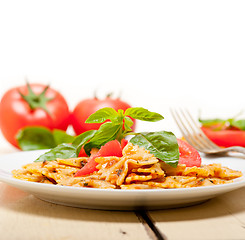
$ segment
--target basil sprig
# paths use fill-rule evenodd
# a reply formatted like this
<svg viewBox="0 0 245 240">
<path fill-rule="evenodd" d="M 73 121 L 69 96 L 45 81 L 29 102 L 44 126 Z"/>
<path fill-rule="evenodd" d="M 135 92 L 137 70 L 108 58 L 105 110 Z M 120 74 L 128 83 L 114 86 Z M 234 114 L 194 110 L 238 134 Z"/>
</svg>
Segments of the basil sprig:
<svg viewBox="0 0 245 240">
<path fill-rule="evenodd" d="M 93 114 L 89 116 L 85 123 L 103 123 L 95 135 L 84 147 L 85 152 L 89 155 L 92 148 L 99 148 L 107 142 L 116 139 L 120 141 L 128 135 L 134 134 L 131 128 L 133 124 L 132 118 L 145 121 L 149 121 L 154 122 L 163 119 L 163 116 L 155 112 L 151 112 L 146 109 L 138 107 L 133 108 L 129 108 L 124 112 L 121 108 L 117 111 L 111 108 L 106 107 L 99 110 Z M 110 120 L 112 122 L 105 122 L 106 120 Z"/>
<path fill-rule="evenodd" d="M 54 160 L 58 157 L 63 158 L 77 157 L 82 147 L 84 148 L 85 152 L 89 155 L 92 148 L 99 148 L 109 141 L 117 139 L 119 141 L 129 135 L 133 135 L 130 141 L 131 142 L 145 148 L 161 160 L 174 167 L 177 166 L 179 158 L 179 152 L 177 140 L 173 133 L 164 131 L 135 133 L 132 129 L 133 123 L 133 119 L 145 121 L 154 122 L 164 119 L 162 115 L 140 107 L 129 108 L 124 112 L 121 108 L 117 111 L 111 108 L 106 107 L 99 110 L 87 118 L 86 123 L 103 123 L 98 130 L 91 130 L 83 133 L 74 138 L 69 144 L 65 143 L 60 144 L 38 158 L 34 161 L 41 161 L 45 160 L 47 161 Z"/>
</svg>

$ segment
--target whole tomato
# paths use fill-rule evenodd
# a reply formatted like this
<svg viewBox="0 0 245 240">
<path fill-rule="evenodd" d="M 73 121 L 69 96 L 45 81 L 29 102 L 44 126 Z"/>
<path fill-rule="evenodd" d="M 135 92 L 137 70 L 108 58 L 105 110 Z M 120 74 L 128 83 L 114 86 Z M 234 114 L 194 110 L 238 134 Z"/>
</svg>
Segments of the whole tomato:
<svg viewBox="0 0 245 240">
<path fill-rule="evenodd" d="M 31 84 L 27 83 L 26 85 L 12 88 L 5 93 L 2 98 L 0 104 L 0 124 L 1 130 L 6 140 L 14 146 L 18 148 L 18 144 L 16 140 L 16 135 L 21 128 L 28 126 L 41 126 L 46 127 L 50 129 L 57 129 L 66 130 L 69 124 L 70 118 L 70 114 L 67 102 L 61 94 L 57 91 L 47 86 L 40 84 Z"/>
<path fill-rule="evenodd" d="M 118 98 L 114 99 L 109 96 L 108 95 L 105 99 L 91 98 L 80 101 L 76 106 L 72 114 L 71 118 L 71 122 L 74 130 L 77 135 L 89 130 L 96 130 L 100 127 L 101 123 L 85 123 L 86 119 L 92 114 L 98 110 L 105 107 L 110 107 L 115 109 L 116 110 L 121 109 L 125 111 L 126 109 L 131 107 L 129 104 L 123 101 Z M 132 130 L 136 129 L 135 128 L 135 119 L 132 119 L 134 123 L 133 127 L 132 125 Z"/>
</svg>

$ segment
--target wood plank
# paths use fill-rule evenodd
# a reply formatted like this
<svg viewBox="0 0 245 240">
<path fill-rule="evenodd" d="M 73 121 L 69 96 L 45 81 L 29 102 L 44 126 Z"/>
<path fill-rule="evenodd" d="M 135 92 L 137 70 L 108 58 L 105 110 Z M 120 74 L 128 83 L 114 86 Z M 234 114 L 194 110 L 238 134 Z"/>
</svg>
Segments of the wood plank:
<svg viewBox="0 0 245 240">
<path fill-rule="evenodd" d="M 157 211 L 150 211 L 149 214 L 155 223 L 157 228 L 166 235 L 168 240 L 219 240 L 238 240 L 245 239 L 245 188 L 243 188 L 238 190 L 228 193 L 198 205 L 190 207 Z"/>
<path fill-rule="evenodd" d="M 133 212 L 107 211 L 92 210 L 69 207 L 54 204 L 45 202 L 6 184 L 0 182 L 0 229 L 1 239 L 12 240 L 45 240 L 50 239 L 54 240 L 83 239 L 98 239 L 102 240 L 115 239 L 127 239 L 138 240 L 151 239 L 145 230 L 144 226 Z"/>
</svg>

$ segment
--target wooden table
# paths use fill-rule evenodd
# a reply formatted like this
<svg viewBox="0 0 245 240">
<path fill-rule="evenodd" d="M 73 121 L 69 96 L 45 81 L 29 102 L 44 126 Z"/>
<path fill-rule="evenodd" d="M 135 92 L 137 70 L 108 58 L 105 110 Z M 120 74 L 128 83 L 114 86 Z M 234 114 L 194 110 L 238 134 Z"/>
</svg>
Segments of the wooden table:
<svg viewBox="0 0 245 240">
<path fill-rule="evenodd" d="M 139 212 L 105 211 L 82 209 L 58 205 L 42 201 L 29 194 L 0 182 L 0 240 L 71 240 L 81 239 L 88 240 L 92 239 L 107 240 L 131 239 L 134 240 L 156 239 L 181 240 L 227 240 L 245 240 L 245 188 L 234 191 L 213 199 L 201 204 L 190 207 L 157 211 Z M 0 139 L 0 154 L 16 151 Z"/>
</svg>

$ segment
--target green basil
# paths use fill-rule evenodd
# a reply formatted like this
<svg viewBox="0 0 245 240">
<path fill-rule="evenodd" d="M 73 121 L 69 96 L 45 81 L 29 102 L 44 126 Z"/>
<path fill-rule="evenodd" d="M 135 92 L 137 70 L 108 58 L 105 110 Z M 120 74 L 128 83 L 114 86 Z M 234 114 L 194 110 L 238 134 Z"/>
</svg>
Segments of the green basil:
<svg viewBox="0 0 245 240">
<path fill-rule="evenodd" d="M 117 139 L 118 135 L 120 135 L 122 129 L 122 125 L 120 124 L 115 124 L 111 122 L 107 122 L 103 124 L 102 124 L 95 134 L 94 135 L 89 142 L 84 145 L 84 149 L 87 154 L 90 155 L 90 152 L 92 148 L 99 148 L 105 144 L 106 143 L 112 140 Z"/>
<path fill-rule="evenodd" d="M 126 116 L 124 120 L 124 126 L 126 131 L 131 131 L 131 128 L 134 122 L 133 123 L 132 119 Z"/>
<path fill-rule="evenodd" d="M 77 136 L 72 143 L 73 146 L 76 147 L 76 153 L 78 156 L 83 145 L 87 142 L 96 134 L 97 130 L 90 130 L 88 131 L 87 131 Z"/>
<path fill-rule="evenodd" d="M 218 127 L 214 129 L 217 130 L 217 131 L 221 129 L 222 129 L 223 126 L 231 127 L 235 127 L 239 129 L 244 131 L 245 129 L 245 120 L 243 119 L 237 120 L 234 118 L 226 119 L 222 119 L 216 118 L 218 119 L 206 119 L 208 120 L 199 119 L 199 122 L 204 126 L 209 127 L 215 125 L 219 126 Z"/>
<path fill-rule="evenodd" d="M 125 111 L 124 115 L 126 115 L 132 117 L 132 118 L 140 120 L 153 122 L 161 120 L 165 118 L 160 114 L 154 112 L 150 112 L 150 111 L 144 108 L 140 107 L 135 107 L 133 108 L 129 108 Z"/>
<path fill-rule="evenodd" d="M 54 160 L 58 158 L 66 159 L 71 158 L 77 157 L 76 151 L 76 147 L 71 144 L 66 143 L 62 143 L 49 151 L 43 154 L 36 159 L 35 162 L 50 161 Z"/>
<path fill-rule="evenodd" d="M 52 131 L 44 127 L 35 127 L 29 126 L 31 127 L 26 127 L 21 129 L 16 136 L 16 138 L 21 149 L 21 150 L 25 151 L 34 150 L 45 149 L 49 149 L 54 147 L 62 143 L 71 143 L 74 139 L 75 137 L 68 134 L 64 131 L 62 130 L 56 129 Z"/>
<path fill-rule="evenodd" d="M 16 138 L 20 147 L 23 151 L 35 150 L 40 149 L 47 149 L 52 148 L 56 146 L 56 143 L 52 133 L 49 129 L 42 127 L 27 127 L 20 130 L 17 135 Z"/>
<path fill-rule="evenodd" d="M 199 119 L 199 122 L 204 126 L 211 126 L 217 124 L 224 124 L 228 121 L 226 120 L 222 120 L 224 119 L 215 118 L 217 119 Z"/>
<path fill-rule="evenodd" d="M 77 157 L 84 143 L 86 143 L 96 132 L 96 130 L 91 130 L 81 134 L 76 137 L 70 138 L 70 140 L 73 139 L 73 142 L 71 143 L 64 143 L 60 144 L 49 151 L 43 154 L 37 159 L 36 158 L 35 162 L 46 161 L 51 161 L 56 159 L 57 158 L 61 158 L 65 159 L 70 158 Z"/>
<path fill-rule="evenodd" d="M 118 115 L 118 114 L 115 109 L 107 107 L 103 108 L 90 115 L 85 122 L 88 123 L 101 123 L 109 119 L 110 120 L 112 121 L 117 119 Z"/>
<path fill-rule="evenodd" d="M 54 129 L 52 133 L 53 133 L 53 135 L 56 145 L 58 145 L 62 143 L 70 143 L 74 141 L 75 137 L 66 133 L 65 131 L 57 129 Z"/>
<path fill-rule="evenodd" d="M 231 127 L 232 126 L 236 127 L 242 130 L 245 130 L 245 120 L 241 120 L 243 119 L 239 120 L 233 121 L 231 123 Z"/>
<path fill-rule="evenodd" d="M 179 149 L 176 137 L 175 136 L 172 132 L 162 131 L 158 131 L 160 132 L 146 132 L 138 133 L 129 141 L 135 145 L 139 145 L 140 147 L 144 147 L 145 149 L 150 151 L 154 156 L 172 166 L 175 167 L 177 166 L 179 158 Z"/>
</svg>

